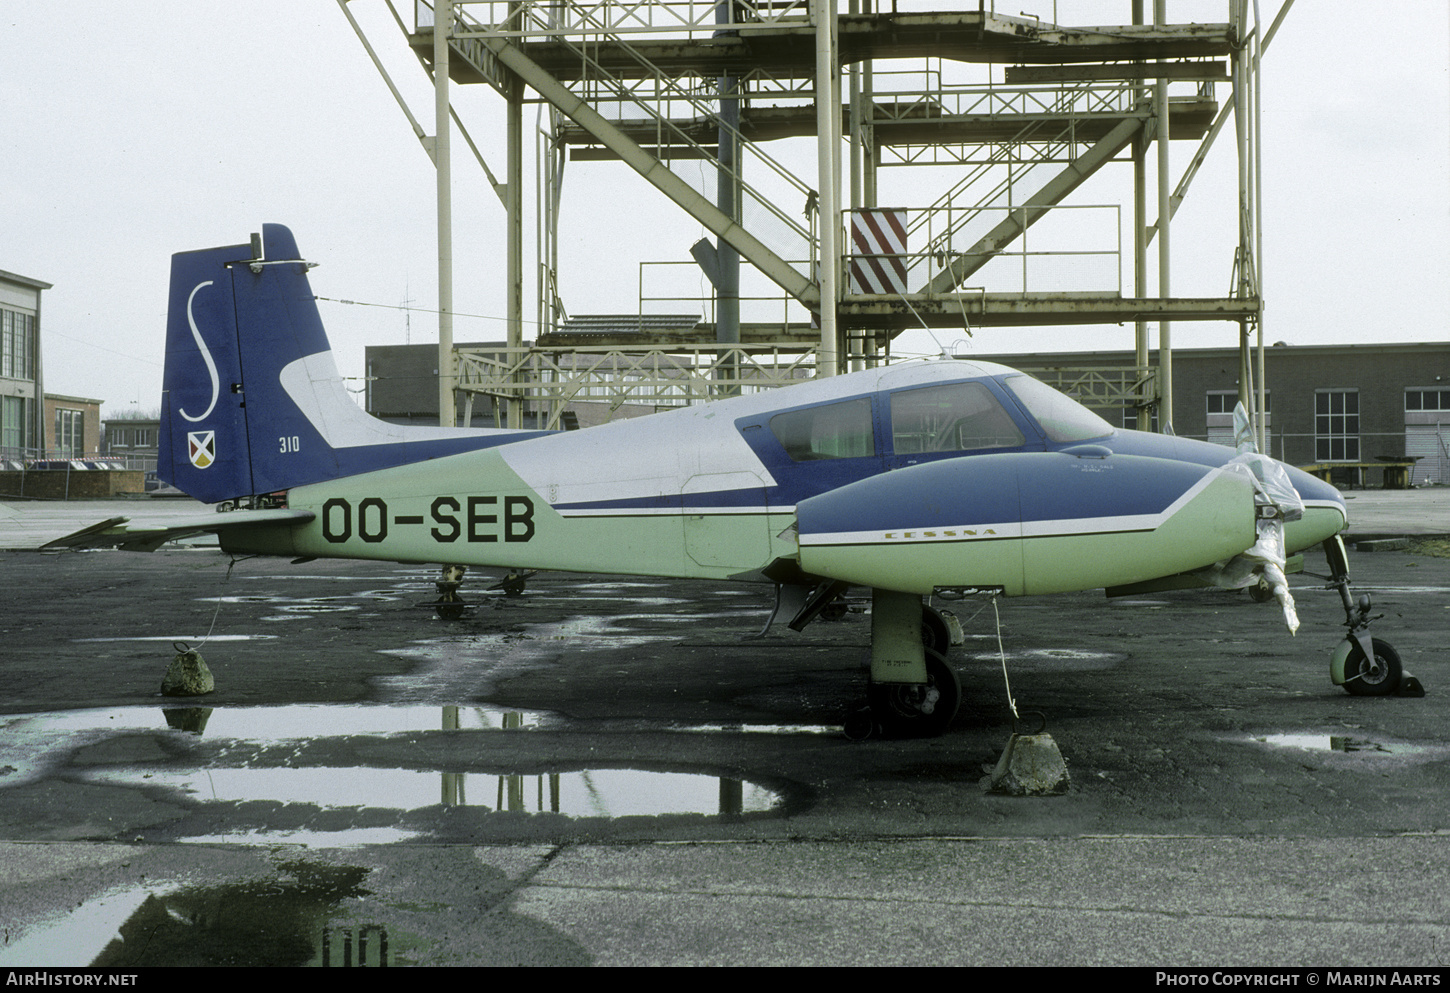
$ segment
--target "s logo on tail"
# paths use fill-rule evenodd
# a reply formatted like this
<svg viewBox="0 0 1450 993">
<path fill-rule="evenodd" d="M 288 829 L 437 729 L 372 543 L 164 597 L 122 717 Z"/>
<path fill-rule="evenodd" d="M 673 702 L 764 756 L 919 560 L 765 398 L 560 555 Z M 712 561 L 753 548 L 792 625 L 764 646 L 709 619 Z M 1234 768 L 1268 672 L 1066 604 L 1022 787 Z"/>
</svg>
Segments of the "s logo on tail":
<svg viewBox="0 0 1450 993">
<path fill-rule="evenodd" d="M 192 291 L 187 300 L 187 318 L 191 332 L 208 370 L 212 385 L 212 393 L 210 403 L 204 412 L 198 416 L 189 415 L 184 409 L 178 409 L 178 413 L 188 421 L 195 423 L 203 420 L 212 413 L 219 397 L 219 378 L 213 358 L 195 322 L 192 305 L 196 295 L 200 289 L 213 285 L 212 280 L 199 283 Z M 204 468 L 205 464 L 198 463 L 194 449 L 192 456 L 192 463 Z M 189 439 L 195 439 L 197 435 L 189 435 Z"/>
</svg>

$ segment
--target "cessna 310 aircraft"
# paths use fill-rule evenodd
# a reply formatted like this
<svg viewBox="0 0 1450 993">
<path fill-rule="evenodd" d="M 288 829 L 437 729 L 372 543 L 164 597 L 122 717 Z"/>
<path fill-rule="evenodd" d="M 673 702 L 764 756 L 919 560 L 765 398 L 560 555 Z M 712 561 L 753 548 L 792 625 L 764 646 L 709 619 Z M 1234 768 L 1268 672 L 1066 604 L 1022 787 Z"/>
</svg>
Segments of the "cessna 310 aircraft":
<svg viewBox="0 0 1450 993">
<path fill-rule="evenodd" d="M 1291 629 L 1297 624 L 1282 573 L 1295 553 L 1323 542 L 1347 615 L 1348 635 L 1331 662 L 1331 679 L 1357 695 L 1394 693 L 1402 675 L 1392 647 L 1368 636 L 1369 598 L 1351 601 L 1341 531 L 1346 522 L 1345 500 L 1331 485 L 1271 459 L 1189 439 L 1114 428 L 1078 403 L 1025 374 L 997 364 L 949 359 L 913 361 L 568 432 L 402 427 L 377 420 L 355 406 L 337 371 L 296 242 L 287 227 L 268 225 L 247 244 L 176 254 L 172 264 L 158 475 L 225 513 L 168 527 L 136 527 L 117 517 L 47 545 L 150 550 L 186 534 L 214 531 L 224 552 L 751 581 L 777 584 L 777 617 L 799 631 L 851 585 L 872 590 L 869 700 L 877 728 L 893 733 L 938 733 L 951 722 L 961 695 L 950 664 L 948 626 L 925 597 L 1016 596 L 1106 588 L 1109 594 L 1201 586 L 1262 586 L 1279 596 Z"/>
</svg>

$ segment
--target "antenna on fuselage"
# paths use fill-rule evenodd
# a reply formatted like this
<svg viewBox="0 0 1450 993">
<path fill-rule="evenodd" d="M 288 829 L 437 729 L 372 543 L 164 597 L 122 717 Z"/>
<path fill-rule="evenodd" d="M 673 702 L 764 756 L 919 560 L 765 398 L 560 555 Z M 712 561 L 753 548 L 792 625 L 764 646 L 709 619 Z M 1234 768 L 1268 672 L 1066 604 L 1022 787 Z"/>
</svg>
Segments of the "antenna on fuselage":
<svg viewBox="0 0 1450 993">
<path fill-rule="evenodd" d="M 953 358 L 948 349 L 936 335 L 933 329 L 924 321 L 906 296 L 902 295 L 901 298 L 913 315 L 932 338 L 938 349 L 941 358 L 948 359 Z M 970 336 L 970 331 L 968 328 L 968 333 Z"/>
</svg>

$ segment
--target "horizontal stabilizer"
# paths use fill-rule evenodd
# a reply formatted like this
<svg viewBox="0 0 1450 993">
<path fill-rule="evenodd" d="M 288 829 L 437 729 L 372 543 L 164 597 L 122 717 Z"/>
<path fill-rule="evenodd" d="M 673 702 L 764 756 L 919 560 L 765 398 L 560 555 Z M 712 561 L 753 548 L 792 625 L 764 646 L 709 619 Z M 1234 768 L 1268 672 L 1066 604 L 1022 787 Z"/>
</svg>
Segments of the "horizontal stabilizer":
<svg viewBox="0 0 1450 993">
<path fill-rule="evenodd" d="M 131 526 L 127 517 L 117 517 L 106 520 L 40 546 L 42 550 L 116 548 L 129 551 L 154 551 L 165 543 L 200 534 L 245 529 L 261 525 L 303 524 L 316 518 L 313 512 L 303 510 L 272 509 L 266 510 L 236 511 L 211 517 L 190 517 L 177 520 L 175 524 L 157 523 Z"/>
</svg>

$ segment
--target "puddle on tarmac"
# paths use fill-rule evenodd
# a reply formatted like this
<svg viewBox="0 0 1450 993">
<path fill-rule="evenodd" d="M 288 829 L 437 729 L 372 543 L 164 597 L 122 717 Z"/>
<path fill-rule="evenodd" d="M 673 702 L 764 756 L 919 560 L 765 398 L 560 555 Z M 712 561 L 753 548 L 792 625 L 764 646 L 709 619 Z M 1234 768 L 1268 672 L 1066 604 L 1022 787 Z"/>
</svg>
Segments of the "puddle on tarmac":
<svg viewBox="0 0 1450 993">
<path fill-rule="evenodd" d="M 1294 749 L 1317 752 L 1374 754 L 1404 756 L 1427 756 L 1437 750 L 1426 746 L 1392 742 L 1379 742 L 1347 735 L 1312 733 L 1278 733 L 1274 734 L 1251 736 L 1252 741 L 1277 748 Z"/>
<path fill-rule="evenodd" d="M 379 811 L 395 817 L 438 805 L 477 808 L 486 812 L 549 813 L 574 818 L 648 817 L 680 814 L 731 815 L 767 813 L 781 803 L 781 795 L 754 783 L 708 775 L 605 768 L 522 774 L 368 767 L 249 766 L 246 757 L 265 744 L 331 737 L 374 736 L 432 731 L 469 733 L 530 731 L 563 724 L 555 715 L 478 707 L 293 705 L 255 708 L 129 707 L 0 717 L 6 762 L 0 788 L 39 778 L 81 746 L 93 746 L 123 732 L 159 731 L 224 743 L 212 766 L 180 770 L 134 765 L 85 773 L 86 780 L 114 785 L 160 787 L 181 791 L 203 802 L 236 803 L 259 801 L 338 813 L 337 829 L 249 829 L 178 839 L 193 842 L 287 843 L 334 847 L 399 842 L 418 836 L 418 832 L 378 824 Z M 800 733 L 816 729 L 771 726 L 671 729 L 685 731 Z M 367 825 L 347 826 L 340 822 L 368 810 Z"/>
<path fill-rule="evenodd" d="M 1354 589 L 1356 593 L 1412 594 L 1443 595 L 1450 592 L 1450 587 L 1409 585 L 1362 585 L 1356 582 Z M 1315 586 L 1293 587 L 1291 591 L 1297 596 L 1301 590 L 1307 592 L 1326 592 L 1337 595 L 1337 591 L 1332 588 L 1321 585 Z"/>
<path fill-rule="evenodd" d="M 50 968 L 165 966 L 374 966 L 411 964 L 411 952 L 422 944 L 416 937 L 381 924 L 346 921 L 343 910 L 345 902 L 356 908 L 372 894 L 362 885 L 370 871 L 366 868 L 312 863 L 295 858 L 275 863 L 280 877 L 211 886 L 152 885 L 113 889 L 57 914 L 34 922 L 0 950 L 0 964 L 9 967 L 45 966 Z"/>
<path fill-rule="evenodd" d="M 276 640 L 280 635 L 226 634 L 213 634 L 212 635 L 152 636 L 89 638 L 71 639 L 76 643 L 148 642 L 183 643 L 191 644 L 205 641 L 218 642 L 234 642 L 256 640 Z"/>
<path fill-rule="evenodd" d="M 302 596 L 233 594 L 198 598 L 199 603 L 258 603 L 270 606 L 278 612 L 261 620 L 276 622 L 295 619 L 305 615 L 355 611 L 370 605 L 394 602 L 413 603 L 421 607 L 431 607 L 438 573 L 430 570 L 405 569 L 391 576 L 349 577 L 391 583 L 387 586 L 333 596 Z M 693 600 L 658 594 L 662 587 L 659 582 L 574 582 L 563 588 L 551 583 L 529 588 L 527 595 L 532 602 L 566 604 L 618 602 L 631 605 L 639 611 L 691 604 Z M 460 591 L 466 606 L 476 608 L 498 599 L 499 591 L 493 587 L 499 576 L 480 572 L 468 574 Z M 267 578 L 331 583 L 337 578 L 324 575 L 288 574 L 268 577 L 240 576 L 239 580 Z M 735 617 L 768 614 L 768 606 L 762 602 L 748 609 L 735 612 L 692 616 Z M 760 602 L 762 596 L 757 588 L 718 591 L 726 595 L 745 596 Z M 641 614 L 635 616 L 660 619 L 655 615 Z"/>
<path fill-rule="evenodd" d="M 214 738 L 233 738 L 260 743 L 292 739 L 355 735 L 379 735 L 430 730 L 532 729 L 543 725 L 549 717 L 542 712 L 512 711 L 485 707 L 303 705 L 294 705 L 222 708 L 145 706 L 0 716 L 0 730 L 9 735 L 23 733 L 103 732 L 174 729 Z"/>
<path fill-rule="evenodd" d="M 109 942 L 119 937 L 120 930 L 150 895 L 146 890 L 136 889 L 109 893 L 86 901 L 62 915 L 51 917 L 37 922 L 0 950 L 0 965 L 13 968 L 43 966 L 55 968 L 90 966 Z"/>
<path fill-rule="evenodd" d="M 330 809 L 380 810 L 406 812 L 440 805 L 517 813 L 553 813 L 575 818 L 611 818 L 681 814 L 728 815 L 767 812 L 779 802 L 777 794 L 751 783 L 699 774 L 649 772 L 625 768 L 530 774 L 457 773 L 364 767 L 282 767 L 278 768 L 207 768 L 178 773 L 129 769 L 95 776 L 96 781 L 135 783 L 177 789 L 207 801 L 226 802 L 266 801 L 290 805 L 307 805 Z M 269 830 L 266 841 L 297 840 L 298 831 L 290 838 Z M 351 832 L 310 832 L 314 835 L 350 836 Z M 228 840 L 236 836 L 223 834 L 213 840 Z M 188 842 L 214 839 L 185 838 Z"/>
<path fill-rule="evenodd" d="M 763 725 L 736 724 L 738 725 L 701 725 L 671 726 L 669 730 L 682 733 L 734 733 L 788 735 L 821 735 L 835 737 L 841 736 L 842 730 L 840 725 Z"/>
<path fill-rule="evenodd" d="M 1050 648 L 1022 651 L 1009 651 L 1005 653 L 1006 661 L 1013 672 L 1040 672 L 1096 670 L 1111 668 L 1126 658 L 1125 654 L 1092 651 L 1068 648 Z M 963 657 L 977 662 L 1001 664 L 1003 656 L 996 651 L 969 653 Z"/>
<path fill-rule="evenodd" d="M 381 650 L 381 654 L 401 657 L 415 664 L 407 672 L 397 675 L 376 677 L 373 682 L 386 701 L 400 703 L 460 696 L 489 696 L 497 685 L 511 676 L 530 672 L 557 659 L 562 652 L 597 647 L 614 650 L 679 640 L 677 628 L 645 633 L 620 626 L 618 617 L 584 615 L 549 623 L 525 625 L 517 631 L 476 633 L 462 632 L 414 641 L 405 647 Z"/>
</svg>

